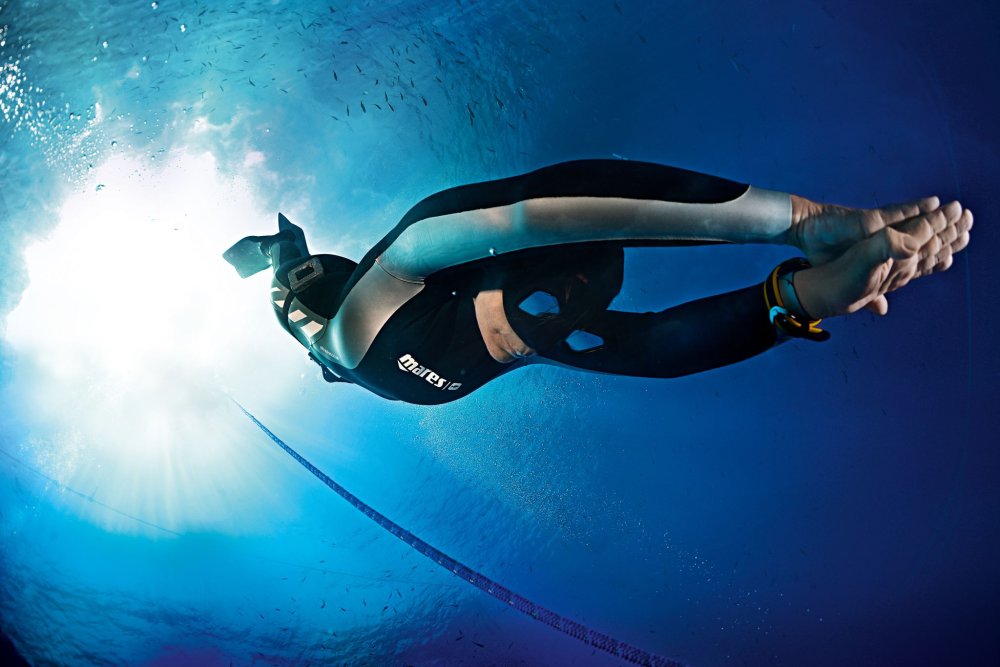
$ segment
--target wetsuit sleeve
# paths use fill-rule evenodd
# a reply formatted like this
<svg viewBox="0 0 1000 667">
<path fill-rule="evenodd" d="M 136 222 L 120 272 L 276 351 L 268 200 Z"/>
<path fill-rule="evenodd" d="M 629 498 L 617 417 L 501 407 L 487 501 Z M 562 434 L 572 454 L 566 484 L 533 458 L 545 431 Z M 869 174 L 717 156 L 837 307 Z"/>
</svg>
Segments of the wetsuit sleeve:
<svg viewBox="0 0 1000 667">
<path fill-rule="evenodd" d="M 644 377 L 667 378 L 697 373 L 744 360 L 767 350 L 779 342 L 776 330 L 768 319 L 762 286 L 757 285 L 685 303 L 659 312 L 636 313 L 607 310 L 599 311 L 578 325 L 577 332 L 585 332 L 590 341 L 587 349 L 573 349 L 574 336 L 543 347 L 538 353 L 547 360 L 587 371 Z"/>
<path fill-rule="evenodd" d="M 708 175 L 657 164 L 617 160 L 587 160 L 557 164 L 517 177 L 452 188 L 427 198 L 410 210 L 396 228 L 373 249 L 380 267 L 399 280 L 419 283 L 437 271 L 485 258 L 533 248 L 594 241 L 611 241 L 640 245 L 685 242 L 780 242 L 791 224 L 790 195 L 757 188 Z"/>
</svg>

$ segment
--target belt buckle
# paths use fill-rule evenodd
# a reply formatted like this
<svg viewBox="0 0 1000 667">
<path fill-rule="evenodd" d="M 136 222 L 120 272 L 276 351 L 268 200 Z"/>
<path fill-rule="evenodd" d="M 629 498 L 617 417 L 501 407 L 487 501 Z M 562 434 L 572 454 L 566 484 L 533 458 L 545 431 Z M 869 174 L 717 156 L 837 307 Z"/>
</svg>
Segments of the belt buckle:
<svg viewBox="0 0 1000 667">
<path fill-rule="evenodd" d="M 289 270 L 288 275 L 290 283 L 290 289 L 294 292 L 299 292 L 307 288 L 316 280 L 324 275 L 322 265 L 318 257 L 312 257 L 306 261 Z"/>
</svg>

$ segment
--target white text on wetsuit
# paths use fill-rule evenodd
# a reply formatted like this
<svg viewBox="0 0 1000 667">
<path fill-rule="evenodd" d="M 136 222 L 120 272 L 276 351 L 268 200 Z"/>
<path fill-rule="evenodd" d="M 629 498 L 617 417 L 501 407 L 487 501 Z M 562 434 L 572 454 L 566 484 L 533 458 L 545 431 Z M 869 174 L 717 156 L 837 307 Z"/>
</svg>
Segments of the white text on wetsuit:
<svg viewBox="0 0 1000 667">
<path fill-rule="evenodd" d="M 419 377 L 423 378 L 434 387 L 444 390 L 456 390 L 461 387 L 461 383 L 448 382 L 449 381 L 421 365 L 408 353 L 398 359 L 397 363 L 400 370 L 410 372 Z"/>
</svg>

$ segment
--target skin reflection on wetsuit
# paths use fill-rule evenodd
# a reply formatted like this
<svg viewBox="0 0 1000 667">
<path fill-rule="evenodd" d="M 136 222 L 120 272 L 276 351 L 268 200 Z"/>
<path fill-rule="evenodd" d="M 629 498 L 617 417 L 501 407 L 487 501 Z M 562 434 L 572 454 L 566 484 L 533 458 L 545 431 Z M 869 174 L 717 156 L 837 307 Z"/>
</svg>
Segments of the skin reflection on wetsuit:
<svg viewBox="0 0 1000 667">
<path fill-rule="evenodd" d="M 358 264 L 332 255 L 305 255 L 290 242 L 276 243 L 270 252 L 275 268 L 271 300 L 280 322 L 328 371 L 386 398 L 421 404 L 437 404 L 459 399 L 499 376 L 530 363 L 554 363 L 588 371 L 650 377 L 676 377 L 740 361 L 772 347 L 778 339 L 760 284 L 652 313 L 617 312 L 608 308 L 621 287 L 625 246 L 680 245 L 723 242 L 725 227 L 740 224 L 765 237 L 774 228 L 788 228 L 791 215 L 789 196 L 690 171 L 655 164 L 613 160 L 587 160 L 553 165 L 522 176 L 446 189 L 419 202 Z M 538 355 L 501 364 L 489 354 L 478 327 L 473 300 L 480 291 L 503 289 L 503 309 L 515 333 L 536 351 Z"/>
</svg>

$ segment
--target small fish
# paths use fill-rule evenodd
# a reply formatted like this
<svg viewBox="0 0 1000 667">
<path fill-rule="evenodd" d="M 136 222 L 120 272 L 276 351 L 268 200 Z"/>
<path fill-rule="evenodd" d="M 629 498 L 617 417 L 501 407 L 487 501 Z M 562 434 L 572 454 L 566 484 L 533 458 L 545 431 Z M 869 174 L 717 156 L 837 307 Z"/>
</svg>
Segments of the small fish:
<svg viewBox="0 0 1000 667">
<path fill-rule="evenodd" d="M 421 96 L 421 99 L 424 105 L 424 106 L 428 106 L 428 103 L 425 97 Z"/>
<path fill-rule="evenodd" d="M 363 101 L 360 101 L 360 105 L 363 112 L 364 113 L 368 112 L 367 111 Z"/>
<path fill-rule="evenodd" d="M 322 600 L 321 609 L 325 608 L 326 604 L 325 600 Z"/>
<path fill-rule="evenodd" d="M 333 77 L 335 81 L 339 81 L 338 75 L 336 71 L 337 70 L 333 70 Z"/>
<path fill-rule="evenodd" d="M 389 102 L 387 100 L 387 103 L 391 111 L 394 112 L 395 110 L 394 106 Z"/>
<path fill-rule="evenodd" d="M 621 15 L 623 15 L 623 12 L 620 6 L 617 1 L 618 0 L 613 0 L 613 4 L 617 12 Z"/>
<path fill-rule="evenodd" d="M 473 642 L 472 643 L 479 647 L 484 648 L 485 648 L 484 644 L 482 644 L 478 642 L 473 640 Z"/>
</svg>

